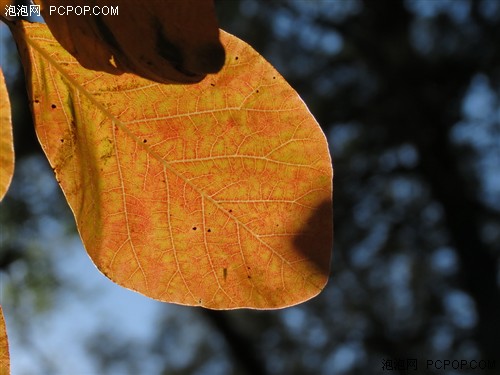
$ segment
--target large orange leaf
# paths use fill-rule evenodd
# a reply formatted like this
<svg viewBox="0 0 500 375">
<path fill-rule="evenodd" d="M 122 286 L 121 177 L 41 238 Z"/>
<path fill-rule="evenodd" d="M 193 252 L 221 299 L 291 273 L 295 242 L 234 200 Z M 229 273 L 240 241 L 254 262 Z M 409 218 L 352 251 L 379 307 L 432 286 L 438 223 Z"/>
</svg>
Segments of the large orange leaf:
<svg viewBox="0 0 500 375">
<path fill-rule="evenodd" d="M 41 13 L 55 37 L 84 67 L 114 74 L 130 72 L 161 83 L 170 82 L 198 82 L 208 74 L 218 72 L 224 62 L 224 50 L 219 39 L 219 32 L 213 0 L 150 0 L 142 2 L 135 0 L 36 0 L 42 7 Z"/>
<path fill-rule="evenodd" d="M 10 185 L 14 170 L 14 160 L 13 139 L 11 115 L 11 109 L 7 90 L 2 70 L 0 68 L 0 201 L 3 199 Z"/>
<path fill-rule="evenodd" d="M 85 70 L 54 40 L 46 26 L 17 22 L 13 28 L 27 71 L 38 137 L 75 216 L 82 240 L 91 258 L 106 276 L 121 285 L 162 301 L 220 309 L 247 307 L 264 309 L 285 307 L 307 300 L 320 292 L 327 281 L 332 242 L 332 168 L 325 137 L 299 96 L 268 63 L 248 45 L 225 32 L 221 38 L 227 52 L 226 62 L 221 72 L 195 85 L 162 85 L 128 74 L 117 76 Z"/>
<path fill-rule="evenodd" d="M 10 374 L 10 366 L 9 351 L 7 335 L 3 313 L 1 305 L 0 308 L 0 375 L 6 375 Z"/>
</svg>

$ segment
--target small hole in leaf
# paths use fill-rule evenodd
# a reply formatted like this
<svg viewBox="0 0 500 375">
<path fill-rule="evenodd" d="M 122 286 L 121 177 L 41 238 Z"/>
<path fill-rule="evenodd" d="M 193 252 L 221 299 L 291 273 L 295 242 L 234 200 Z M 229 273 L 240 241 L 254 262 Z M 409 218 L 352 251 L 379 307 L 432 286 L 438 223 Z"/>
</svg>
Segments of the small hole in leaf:
<svg viewBox="0 0 500 375">
<path fill-rule="evenodd" d="M 259 93 L 259 90 L 256 90 L 256 93 Z"/>
<path fill-rule="evenodd" d="M 197 227 L 193 227 L 192 230 L 197 230 Z"/>
<path fill-rule="evenodd" d="M 211 231 L 210 227 L 207 231 L 207 232 L 211 232 Z"/>
<path fill-rule="evenodd" d="M 57 105 L 53 104 L 52 103 L 51 108 L 55 109 L 57 107 L 55 106 Z"/>
<path fill-rule="evenodd" d="M 213 87 L 216 85 L 213 83 L 209 84 Z"/>
<path fill-rule="evenodd" d="M 274 77 L 273 75 L 273 80 L 276 79 L 275 75 Z"/>
<path fill-rule="evenodd" d="M 231 209 L 230 208 L 229 213 L 232 213 L 234 211 Z"/>
<path fill-rule="evenodd" d="M 39 103 L 39 100 L 37 99 L 33 101 L 36 103 Z"/>
<path fill-rule="evenodd" d="M 251 276 L 249 275 L 246 277 L 249 279 L 251 279 Z"/>
<path fill-rule="evenodd" d="M 60 139 L 60 142 L 63 143 L 64 143 L 64 139 Z"/>
<path fill-rule="evenodd" d="M 144 138 L 143 143 L 147 143 L 147 139 L 145 139 Z"/>
<path fill-rule="evenodd" d="M 235 60 L 238 60 L 240 58 L 237 56 L 236 55 Z"/>
</svg>

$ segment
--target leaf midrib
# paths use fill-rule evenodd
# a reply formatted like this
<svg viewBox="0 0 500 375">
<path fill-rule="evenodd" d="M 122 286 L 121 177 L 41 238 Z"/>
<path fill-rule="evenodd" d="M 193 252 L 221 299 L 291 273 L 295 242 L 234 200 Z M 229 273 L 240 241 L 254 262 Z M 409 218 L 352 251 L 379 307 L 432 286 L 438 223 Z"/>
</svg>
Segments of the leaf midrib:
<svg viewBox="0 0 500 375">
<path fill-rule="evenodd" d="M 37 44 L 36 40 L 46 41 L 53 42 L 53 40 L 40 37 L 35 37 L 31 38 L 25 34 L 27 43 L 42 56 L 72 85 L 97 108 L 114 124 L 120 128 L 126 134 L 140 147 L 141 147 L 168 170 L 187 184 L 203 198 L 211 202 L 222 212 L 239 226 L 243 228 L 256 240 L 275 255 L 291 269 L 295 272 L 301 275 L 304 280 L 317 288 L 319 287 L 314 283 L 305 275 L 299 272 L 290 261 L 261 239 L 259 234 L 255 232 L 235 216 L 226 210 L 214 199 L 194 184 L 175 169 L 148 145 L 144 143 L 127 128 L 125 124 L 112 113 L 102 104 L 93 97 L 85 88 L 66 72 L 63 67 L 44 50 L 42 46 Z M 241 107 L 219 109 L 220 111 L 243 110 Z M 218 110 L 211 110 L 206 112 L 212 113 Z M 283 111 L 290 111 L 290 109 L 283 109 Z M 297 168 L 301 165 L 293 165 Z M 250 109 L 252 110 L 259 111 L 258 109 Z M 27 26 L 32 28 L 37 26 Z M 157 83 L 150 86 L 158 85 Z M 169 116 L 164 119 L 170 118 Z"/>
</svg>

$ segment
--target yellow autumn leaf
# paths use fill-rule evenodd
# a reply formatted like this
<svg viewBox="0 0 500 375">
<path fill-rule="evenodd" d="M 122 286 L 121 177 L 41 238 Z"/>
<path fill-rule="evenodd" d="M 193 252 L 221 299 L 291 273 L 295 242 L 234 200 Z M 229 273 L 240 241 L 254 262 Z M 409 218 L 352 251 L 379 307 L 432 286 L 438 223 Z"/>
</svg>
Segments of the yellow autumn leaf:
<svg viewBox="0 0 500 375">
<path fill-rule="evenodd" d="M 220 70 L 224 61 L 224 50 L 219 40 L 219 32 L 213 0 L 150 0 L 143 2 L 132 0 L 111 1 L 107 0 L 36 0 L 41 6 L 41 13 L 56 39 L 86 68 L 117 74 L 128 72 L 162 83 L 181 82 L 199 82 L 209 73 L 214 73 Z"/>
<path fill-rule="evenodd" d="M 222 32 L 221 39 L 226 51 L 226 62 L 221 72 L 193 85 L 161 85 L 130 74 L 118 76 L 83 69 L 54 39 L 45 25 L 16 22 L 13 29 L 26 70 L 38 137 L 75 216 L 79 232 L 88 253 L 99 269 L 116 283 L 161 301 L 219 309 L 248 308 L 266 309 L 286 307 L 310 299 L 321 291 L 328 279 L 332 240 L 332 166 L 324 134 L 300 98 L 272 66 L 248 45 L 235 37 Z"/>
<path fill-rule="evenodd" d="M 9 98 L 4 77 L 3 72 L 0 68 L 0 201 L 3 199 L 10 185 L 14 170 L 14 159 L 13 138 L 11 114 L 11 110 Z"/>
<path fill-rule="evenodd" d="M 10 374 L 10 363 L 9 350 L 7 334 L 3 313 L 1 305 L 0 307 L 0 375 L 6 375 Z"/>
</svg>

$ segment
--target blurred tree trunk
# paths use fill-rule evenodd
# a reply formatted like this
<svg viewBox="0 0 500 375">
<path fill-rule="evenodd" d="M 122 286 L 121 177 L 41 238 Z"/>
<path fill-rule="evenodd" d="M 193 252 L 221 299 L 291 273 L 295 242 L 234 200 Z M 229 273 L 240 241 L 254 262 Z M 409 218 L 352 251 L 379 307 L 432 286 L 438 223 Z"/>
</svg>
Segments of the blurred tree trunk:
<svg viewBox="0 0 500 375">
<path fill-rule="evenodd" d="M 456 58 L 433 60 L 425 60 L 415 53 L 410 44 L 410 28 L 411 16 L 401 1 L 364 1 L 362 14 L 351 24 L 343 25 L 345 37 L 364 53 L 364 60 L 376 74 L 382 89 L 366 107 L 359 112 L 363 116 L 355 115 L 367 126 L 388 127 L 388 144 L 410 142 L 416 146 L 419 156 L 419 171 L 430 187 L 435 199 L 442 204 L 451 242 L 459 254 L 461 267 L 459 279 L 463 288 L 474 298 L 478 315 L 478 321 L 474 336 L 485 359 L 497 359 L 500 344 L 500 292 L 497 280 L 498 259 L 481 239 L 479 222 L 484 215 L 483 208 L 478 199 L 480 193 L 478 184 L 470 183 L 476 176 L 465 176 L 459 167 L 458 151 L 450 143 L 450 131 L 460 118 L 460 103 L 473 75 L 486 66 L 500 66 L 500 60 L 484 62 L 471 55 L 461 59 Z"/>
</svg>

